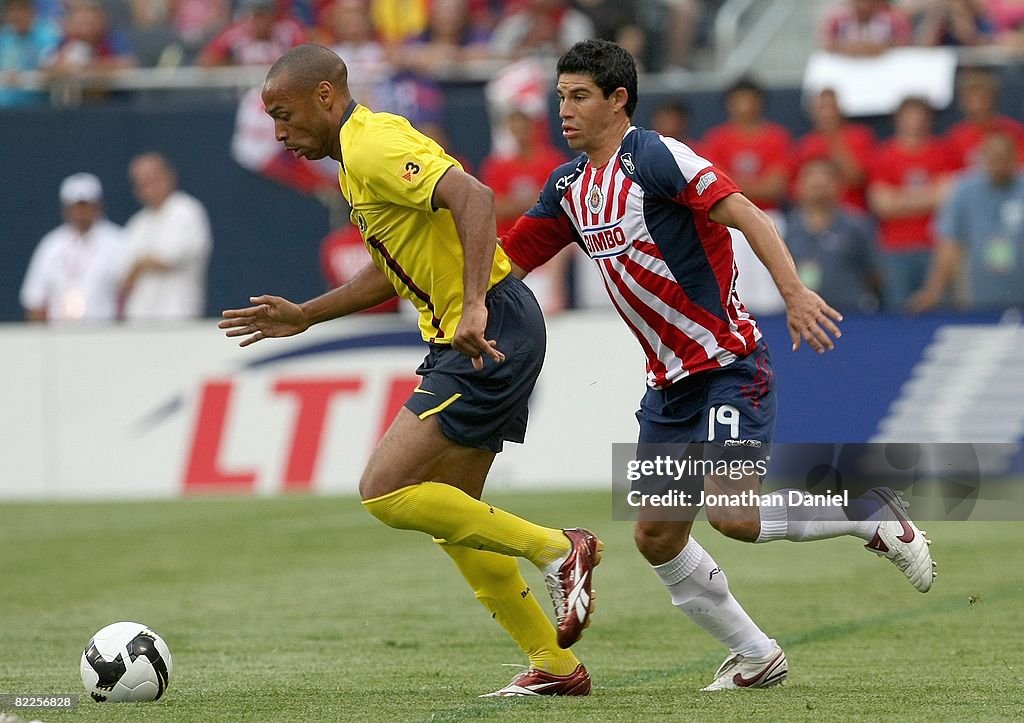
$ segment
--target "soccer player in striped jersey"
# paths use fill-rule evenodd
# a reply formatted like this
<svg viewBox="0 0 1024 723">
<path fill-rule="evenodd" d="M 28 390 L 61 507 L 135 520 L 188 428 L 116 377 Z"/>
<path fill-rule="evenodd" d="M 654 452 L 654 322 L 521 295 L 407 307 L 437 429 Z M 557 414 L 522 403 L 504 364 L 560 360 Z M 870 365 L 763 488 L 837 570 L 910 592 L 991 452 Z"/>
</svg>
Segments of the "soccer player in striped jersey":
<svg viewBox="0 0 1024 723">
<path fill-rule="evenodd" d="M 735 293 L 736 269 L 727 225 L 739 229 L 768 269 L 785 302 L 793 350 L 805 342 L 820 354 L 834 347 L 842 316 L 800 281 L 788 250 L 770 219 L 748 200 L 726 174 L 682 143 L 633 126 L 630 121 L 637 102 L 637 72 L 632 56 L 612 42 L 589 40 L 574 45 L 558 62 L 557 90 L 563 135 L 578 156 L 552 173 L 537 202 L 501 241 L 517 275 L 523 276 L 574 242 L 592 258 L 615 307 L 647 355 L 647 391 L 638 410 L 640 448 L 652 444 L 724 443 L 724 447 L 767 448 L 772 438 L 776 406 L 774 378 L 768 349 L 757 324 Z M 725 574 L 691 535 L 692 519 L 669 519 L 654 508 L 641 508 L 635 530 L 636 544 L 670 593 L 673 604 L 731 651 L 706 690 L 776 685 L 786 678 L 789 667 L 781 647 L 758 627 L 730 593 Z M 842 507 L 767 507 L 755 503 L 705 509 L 711 525 L 729 537 L 755 543 L 783 539 L 801 541 L 848 535 L 864 538 L 867 548 L 891 559 L 921 592 L 930 588 L 933 567 L 924 536 L 909 519 L 901 499 L 890 490 L 881 488 L 868 493 L 875 515 L 849 519 Z M 749 474 L 739 484 L 710 476 L 703 481 L 706 492 L 728 489 L 757 497 L 761 477 Z"/>
<path fill-rule="evenodd" d="M 539 306 L 525 284 L 511 274 L 508 259 L 497 245 L 493 194 L 432 141 L 399 116 L 373 112 L 351 99 L 345 63 L 328 48 L 305 44 L 287 52 L 271 67 L 261 94 L 267 112 L 275 121 L 276 138 L 297 155 L 316 160 L 328 156 L 340 162 L 339 182 L 373 262 L 348 283 L 301 305 L 270 295 L 253 297 L 251 307 L 225 311 L 220 326 L 245 346 L 265 338 L 292 336 L 315 324 L 374 306 L 398 294 L 412 302 L 419 311 L 421 334 L 430 350 L 417 372 L 422 379 L 368 461 L 359 486 L 365 509 L 391 527 L 428 533 L 452 559 L 484 605 L 527 655 L 530 667 L 491 696 L 588 695 L 592 685 L 587 670 L 568 649 L 580 636 L 592 613 L 592 574 L 603 544 L 588 530 L 544 528 L 480 501 L 487 471 L 505 441 L 522 442 L 526 433 L 528 399 L 541 368 L 545 349 L 545 329 Z M 557 631 L 543 612 L 520 572 L 517 557 L 525 558 L 542 570 L 555 607 Z"/>
</svg>

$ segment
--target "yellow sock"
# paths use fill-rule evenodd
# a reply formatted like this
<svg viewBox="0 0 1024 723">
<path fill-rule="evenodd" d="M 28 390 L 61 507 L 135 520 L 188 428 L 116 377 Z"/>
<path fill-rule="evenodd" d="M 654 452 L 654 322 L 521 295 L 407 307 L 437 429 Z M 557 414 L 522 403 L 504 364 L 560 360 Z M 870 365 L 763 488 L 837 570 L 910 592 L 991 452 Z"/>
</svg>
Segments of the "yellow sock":
<svg viewBox="0 0 1024 723">
<path fill-rule="evenodd" d="M 539 669 L 557 675 L 569 675 L 580 664 L 573 653 L 558 646 L 556 631 L 521 575 L 518 563 L 514 558 L 486 551 L 449 544 L 442 540 L 434 540 L 453 560 L 461 573 L 473 589 L 477 598 L 528 656 L 531 668 Z"/>
<path fill-rule="evenodd" d="M 560 530 L 539 526 L 487 504 L 450 485 L 430 481 L 408 486 L 383 496 L 362 502 L 370 513 L 391 527 L 421 531 L 450 544 L 525 558 L 540 568 L 569 553 L 571 543 Z"/>
</svg>

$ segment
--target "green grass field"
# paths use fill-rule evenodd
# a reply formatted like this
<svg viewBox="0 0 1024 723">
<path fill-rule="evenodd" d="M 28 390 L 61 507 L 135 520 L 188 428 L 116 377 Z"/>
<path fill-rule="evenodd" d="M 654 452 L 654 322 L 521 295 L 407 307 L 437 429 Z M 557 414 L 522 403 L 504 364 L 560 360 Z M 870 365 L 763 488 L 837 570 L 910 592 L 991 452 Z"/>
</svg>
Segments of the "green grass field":
<svg viewBox="0 0 1024 723">
<path fill-rule="evenodd" d="M 166 697 L 153 704 L 97 704 L 85 697 L 75 711 L 10 711 L 23 719 L 103 721 L 639 720 L 1005 720 L 1024 716 L 1024 526 L 1019 523 L 934 523 L 927 525 L 940 574 L 930 594 L 916 593 L 892 565 L 865 551 L 853 539 L 753 546 L 727 540 L 699 522 L 698 536 L 728 573 L 732 589 L 762 626 L 785 646 L 790 662 L 790 681 L 781 689 L 700 694 L 725 652 L 669 605 L 668 596 L 632 546 L 630 523 L 610 522 L 610 498 L 604 493 L 495 495 L 490 501 L 551 526 L 586 525 L 607 541 L 606 554 L 594 580 L 598 596 L 595 622 L 576 649 L 594 677 L 595 691 L 588 699 L 478 700 L 477 695 L 507 683 L 523 660 L 442 554 L 421 534 L 389 530 L 365 513 L 355 498 L 195 499 L 160 503 L 9 505 L 0 507 L 0 693 L 82 693 L 78 669 L 81 649 L 95 630 L 118 619 L 144 622 L 166 638 L 174 657 L 174 673 Z M 548 605 L 539 574 L 525 573 Z"/>
</svg>

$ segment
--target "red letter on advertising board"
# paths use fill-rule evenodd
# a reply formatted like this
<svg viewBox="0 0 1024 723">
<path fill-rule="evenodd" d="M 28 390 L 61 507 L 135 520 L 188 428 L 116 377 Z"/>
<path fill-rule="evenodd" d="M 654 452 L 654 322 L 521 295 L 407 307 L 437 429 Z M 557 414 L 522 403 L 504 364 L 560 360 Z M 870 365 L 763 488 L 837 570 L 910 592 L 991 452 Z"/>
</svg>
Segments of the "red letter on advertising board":
<svg viewBox="0 0 1024 723">
<path fill-rule="evenodd" d="M 389 384 L 388 395 L 386 399 L 377 436 L 374 443 L 379 442 L 406 401 L 418 385 L 421 378 L 417 376 L 402 376 L 393 378 Z"/>
<path fill-rule="evenodd" d="M 185 492 L 210 491 L 252 491 L 256 477 L 255 471 L 249 470 L 228 471 L 222 468 L 218 459 L 224 434 L 226 418 L 233 385 L 230 381 L 212 381 L 204 384 L 200 397 L 198 414 L 184 481 Z"/>
<path fill-rule="evenodd" d="M 333 379 L 293 379 L 279 381 L 274 387 L 274 392 L 295 394 L 299 407 L 284 477 L 284 490 L 307 490 L 311 487 L 321 446 L 327 408 L 335 394 L 356 392 L 362 388 L 362 381 L 357 378 L 337 378 Z"/>
</svg>

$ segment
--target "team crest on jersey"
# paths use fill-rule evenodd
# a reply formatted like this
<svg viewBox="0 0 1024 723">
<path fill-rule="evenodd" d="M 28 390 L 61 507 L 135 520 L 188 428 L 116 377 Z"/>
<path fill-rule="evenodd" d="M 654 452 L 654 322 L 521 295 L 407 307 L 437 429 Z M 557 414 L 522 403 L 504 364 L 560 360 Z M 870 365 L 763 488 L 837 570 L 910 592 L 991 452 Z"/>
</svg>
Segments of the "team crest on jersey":
<svg viewBox="0 0 1024 723">
<path fill-rule="evenodd" d="M 628 173 L 633 174 L 635 173 L 635 167 L 632 160 L 631 153 L 625 153 L 620 156 L 620 161 L 622 165 Z"/>
<path fill-rule="evenodd" d="M 601 210 L 604 200 L 604 198 L 599 186 L 592 186 L 587 198 L 587 205 L 590 211 L 596 214 Z"/>
<path fill-rule="evenodd" d="M 352 215 L 355 224 L 362 235 L 365 236 L 368 228 L 368 225 L 364 215 L 360 212 L 354 211 Z"/>
</svg>

